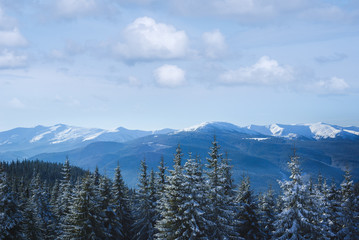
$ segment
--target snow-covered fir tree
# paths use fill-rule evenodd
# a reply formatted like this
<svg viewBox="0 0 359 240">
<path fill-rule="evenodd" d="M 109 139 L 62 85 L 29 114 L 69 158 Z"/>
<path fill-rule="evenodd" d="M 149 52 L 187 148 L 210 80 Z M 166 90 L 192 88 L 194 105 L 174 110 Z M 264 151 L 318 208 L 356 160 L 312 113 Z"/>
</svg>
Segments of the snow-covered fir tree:
<svg viewBox="0 0 359 240">
<path fill-rule="evenodd" d="M 214 224 L 207 219 L 206 220 L 207 215 L 206 214 L 208 211 L 205 199 L 205 178 L 203 172 L 203 168 L 200 161 L 199 157 L 192 158 L 190 153 L 189 158 L 185 164 L 184 167 L 185 172 L 184 177 L 183 187 L 184 193 L 184 199 L 183 204 L 179 206 L 182 210 L 183 214 L 182 221 L 182 226 L 184 230 L 182 235 L 183 239 L 193 240 L 196 239 L 210 239 L 208 234 L 210 229 Z"/>
<path fill-rule="evenodd" d="M 33 229 L 34 232 L 30 234 L 36 236 L 39 239 L 53 239 L 56 237 L 54 221 L 54 215 L 52 212 L 50 204 L 50 196 L 47 188 L 46 183 L 42 183 L 41 179 L 39 174 L 35 174 L 30 184 L 31 194 L 30 198 L 28 200 L 28 214 L 31 214 L 34 221 L 35 229 Z M 25 218 L 25 222 L 27 221 Z"/>
<path fill-rule="evenodd" d="M 110 180 L 105 176 L 101 176 L 99 180 L 98 192 L 99 198 L 99 206 L 102 222 L 103 235 L 103 239 L 118 239 L 118 236 L 121 236 L 121 225 L 119 221 L 119 219 L 115 213 L 114 208 L 111 201 L 112 197 L 111 187 Z"/>
<path fill-rule="evenodd" d="M 156 186 L 159 197 L 164 193 L 165 186 L 167 182 L 166 177 L 166 173 L 167 167 L 165 166 L 164 159 L 163 155 L 161 156 L 160 165 L 158 167 L 158 172 L 156 180 Z"/>
<path fill-rule="evenodd" d="M 330 239 L 334 237 L 335 235 L 331 230 L 331 226 L 333 223 L 331 219 L 330 218 L 330 200 L 328 199 L 329 195 L 329 190 L 326 179 L 322 179 L 324 178 L 319 174 L 317 183 L 314 188 L 314 193 L 317 203 L 316 207 L 318 209 L 316 210 L 318 218 L 317 217 L 317 222 L 319 229 L 319 231 L 318 238 L 325 239 Z"/>
<path fill-rule="evenodd" d="M 288 165 L 291 172 L 290 181 L 279 182 L 282 192 L 281 199 L 283 207 L 277 215 L 276 220 L 274 225 L 276 229 L 273 236 L 273 239 L 311 239 L 311 233 L 318 230 L 317 226 L 313 225 L 312 221 L 313 211 L 308 204 L 308 198 L 309 196 L 307 186 L 303 181 L 299 164 L 299 158 L 294 152 Z"/>
<path fill-rule="evenodd" d="M 96 201 L 93 182 L 89 173 L 88 175 L 83 178 L 81 184 L 78 180 L 74 194 L 70 211 L 69 215 L 67 216 L 67 220 L 68 228 L 64 229 L 63 239 L 103 239 L 103 231 L 101 219 L 99 215 L 99 205 Z"/>
<path fill-rule="evenodd" d="M 71 183 L 71 181 L 70 164 L 68 159 L 67 158 L 63 166 L 61 174 L 62 174 L 62 178 L 60 181 L 59 189 L 60 191 L 57 201 L 57 208 L 55 212 L 57 216 L 58 220 L 58 227 L 56 231 L 58 236 L 57 239 L 63 239 L 63 233 L 66 232 L 70 231 L 71 225 L 69 225 L 69 221 L 68 217 L 70 216 L 70 210 L 72 202 L 73 192 L 73 187 Z"/>
<path fill-rule="evenodd" d="M 359 223 L 357 220 L 357 216 L 358 212 L 356 212 L 357 208 L 356 203 L 357 205 L 356 199 L 354 193 L 354 185 L 350 175 L 349 171 L 345 171 L 344 179 L 340 186 L 341 186 L 341 206 L 340 206 L 338 222 L 341 228 L 336 235 L 339 237 L 346 240 L 356 239 L 359 235 Z"/>
<path fill-rule="evenodd" d="M 136 217 L 133 229 L 134 234 L 133 239 L 140 240 L 150 240 L 154 239 L 156 218 L 157 215 L 155 205 L 156 200 L 154 197 L 155 192 L 154 179 L 153 171 L 151 179 L 152 184 L 150 184 L 149 179 L 147 172 L 147 166 L 144 158 L 141 162 L 141 172 L 138 185 L 139 187 L 138 194 L 137 192 L 138 205 L 136 208 L 135 219 Z"/>
<path fill-rule="evenodd" d="M 120 166 L 118 165 L 115 170 L 115 174 L 112 187 L 112 196 L 111 203 L 116 216 L 117 216 L 119 223 L 118 229 L 113 233 L 119 234 L 114 239 L 127 240 L 132 238 L 132 233 L 131 229 L 133 224 L 133 220 L 132 213 L 129 196 L 129 191 L 123 180 L 120 169 Z"/>
<path fill-rule="evenodd" d="M 341 219 L 339 218 L 341 210 L 341 202 L 340 204 L 341 199 L 340 195 L 334 180 L 333 181 L 332 179 L 331 184 L 326 192 L 327 194 L 326 199 L 327 205 L 328 203 L 329 222 L 330 232 L 332 232 L 335 237 L 340 230 L 341 228 L 339 221 Z"/>
<path fill-rule="evenodd" d="M 245 239 L 261 239 L 265 236 L 261 228 L 259 216 L 258 211 L 258 207 L 255 196 L 250 188 L 250 181 L 248 176 L 244 176 L 239 187 L 237 195 L 235 201 L 238 205 L 237 219 L 239 220 L 239 225 L 238 230 L 241 237 Z"/>
<path fill-rule="evenodd" d="M 209 208 L 207 215 L 208 220 L 212 222 L 213 226 L 210 230 L 210 239 L 238 239 L 238 234 L 235 227 L 236 223 L 235 217 L 235 213 L 231 203 L 231 198 L 230 194 L 225 193 L 229 191 L 223 185 L 228 183 L 227 176 L 223 175 L 226 171 L 227 167 L 222 164 L 222 155 L 219 151 L 220 147 L 217 142 L 215 136 L 210 149 L 209 156 L 207 159 L 207 193 L 205 197 L 208 201 L 207 203 Z"/>
<path fill-rule="evenodd" d="M 0 240 L 11 239 L 21 239 L 25 236 L 22 235 L 21 227 L 22 219 L 22 215 L 18 207 L 16 199 L 9 184 L 5 171 L 3 164 L 0 162 Z"/>
<path fill-rule="evenodd" d="M 157 239 L 169 240 L 180 239 L 182 235 L 185 230 L 182 224 L 183 216 L 183 211 L 180 207 L 184 202 L 184 184 L 183 169 L 181 165 L 182 157 L 183 156 L 182 151 L 179 144 L 176 150 L 174 161 L 173 170 L 169 170 L 170 174 L 167 178 L 167 182 L 168 182 L 165 186 L 165 193 L 160 203 L 162 204 L 161 208 L 161 214 L 162 218 L 156 223 L 156 228 L 158 229 L 158 233 L 156 235 Z"/>
<path fill-rule="evenodd" d="M 270 187 L 267 192 L 264 193 L 260 196 L 259 201 L 259 219 L 260 225 L 264 235 L 264 239 L 271 239 L 274 230 L 274 224 L 276 212 L 276 207 L 277 205 L 276 200 L 274 195 L 274 191 L 271 186 Z"/>
</svg>

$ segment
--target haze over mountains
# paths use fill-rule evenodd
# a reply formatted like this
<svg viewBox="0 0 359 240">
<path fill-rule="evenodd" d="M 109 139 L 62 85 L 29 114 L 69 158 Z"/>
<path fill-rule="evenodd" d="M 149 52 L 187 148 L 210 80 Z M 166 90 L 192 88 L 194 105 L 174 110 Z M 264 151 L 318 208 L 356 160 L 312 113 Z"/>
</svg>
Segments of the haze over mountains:
<svg viewBox="0 0 359 240">
<path fill-rule="evenodd" d="M 289 125 L 281 124 L 273 124 L 264 126 L 252 125 L 241 127 L 225 122 L 208 122 L 180 130 L 166 129 L 155 131 L 129 130 L 122 127 L 112 130 L 76 127 L 60 124 L 48 127 L 42 126 L 31 128 L 17 128 L 0 133 L 0 160 L 7 161 L 26 158 L 55 162 L 63 162 L 68 155 L 72 164 L 88 169 L 93 169 L 96 165 L 110 176 L 118 162 L 129 185 L 135 185 L 140 161 L 145 157 L 150 168 L 156 169 L 160 159 L 163 155 L 168 167 L 172 166 L 172 158 L 178 143 L 182 146 L 184 153 L 192 152 L 193 155 L 198 154 L 204 162 L 214 134 L 216 136 L 223 149 L 223 153 L 227 151 L 232 162 L 235 179 L 245 172 L 250 176 L 254 185 L 259 186 L 263 183 L 276 185 L 276 179 L 286 178 L 288 174 L 286 163 L 292 151 L 293 144 L 295 144 L 302 161 L 303 170 L 305 174 L 316 176 L 320 171 L 326 178 L 334 178 L 337 182 L 341 181 L 343 169 L 347 168 L 351 169 L 354 179 L 358 180 L 359 172 L 359 127 L 344 127 L 322 123 Z"/>
</svg>

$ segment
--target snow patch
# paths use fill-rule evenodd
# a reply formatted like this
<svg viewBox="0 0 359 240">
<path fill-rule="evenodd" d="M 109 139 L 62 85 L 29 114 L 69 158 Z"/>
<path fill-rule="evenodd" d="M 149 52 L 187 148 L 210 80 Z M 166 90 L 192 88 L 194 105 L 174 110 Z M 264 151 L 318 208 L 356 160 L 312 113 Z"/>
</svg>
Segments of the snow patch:
<svg viewBox="0 0 359 240">
<path fill-rule="evenodd" d="M 276 124 L 272 124 L 271 126 L 270 124 L 269 130 L 272 132 L 273 136 L 281 136 L 283 132 L 284 128 L 280 127 Z"/>
<path fill-rule="evenodd" d="M 244 138 L 242 139 L 254 140 L 259 141 L 263 141 L 269 139 L 268 137 L 266 138 Z"/>
<path fill-rule="evenodd" d="M 103 130 L 105 131 L 101 131 L 92 135 L 86 136 L 88 137 L 84 137 L 83 141 L 82 139 L 83 142 L 87 141 L 92 140 L 107 132 L 108 131 Z"/>
<path fill-rule="evenodd" d="M 30 143 L 33 143 L 38 141 L 42 139 L 45 135 L 50 134 L 56 131 L 61 125 L 57 125 L 50 127 L 50 129 L 49 130 L 38 135 L 33 137 L 30 141 Z"/>
<path fill-rule="evenodd" d="M 320 123 L 314 123 L 316 124 L 311 124 L 309 127 L 313 134 L 314 134 L 314 138 L 318 140 L 318 139 L 322 138 L 326 139 L 327 138 L 334 138 L 338 135 L 337 134 L 341 132 L 341 130 L 337 129 L 332 126 L 326 124 Z"/>
<path fill-rule="evenodd" d="M 359 132 L 354 131 L 352 130 L 344 129 L 342 130 L 351 134 L 353 134 L 359 136 Z"/>
</svg>

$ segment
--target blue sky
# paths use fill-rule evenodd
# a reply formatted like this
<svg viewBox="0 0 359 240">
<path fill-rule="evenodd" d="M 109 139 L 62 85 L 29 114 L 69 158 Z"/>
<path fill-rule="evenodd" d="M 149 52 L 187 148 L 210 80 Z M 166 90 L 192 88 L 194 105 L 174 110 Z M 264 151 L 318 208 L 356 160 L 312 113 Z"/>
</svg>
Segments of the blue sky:
<svg viewBox="0 0 359 240">
<path fill-rule="evenodd" d="M 150 0 L 0 0 L 0 131 L 20 126 L 51 125 L 59 123 L 88 127 L 113 128 L 121 126 L 133 129 L 183 128 L 206 121 L 226 121 L 239 125 L 281 123 L 302 123 L 323 122 L 341 125 L 359 125 L 359 64 L 359 2 L 348 0 L 293 0 L 289 1 L 273 0 L 170 0 L 164 1 Z"/>
</svg>

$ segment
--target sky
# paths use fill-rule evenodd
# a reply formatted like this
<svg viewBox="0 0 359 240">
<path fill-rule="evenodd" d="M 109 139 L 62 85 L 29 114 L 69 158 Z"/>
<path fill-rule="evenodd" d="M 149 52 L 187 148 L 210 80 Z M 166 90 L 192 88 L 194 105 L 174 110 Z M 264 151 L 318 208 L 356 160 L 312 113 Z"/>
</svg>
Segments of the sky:
<svg viewBox="0 0 359 240">
<path fill-rule="evenodd" d="M 0 0 L 0 131 L 18 127 L 48 126 L 62 123 L 77 126 L 111 129 L 119 127 L 148 130 L 167 128 L 181 129 L 207 121 L 226 121 L 242 126 L 253 124 L 265 125 L 275 123 L 291 124 L 323 122 L 345 126 L 359 125 L 359 1 L 351 0 L 167 0 Z"/>
</svg>

